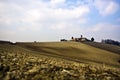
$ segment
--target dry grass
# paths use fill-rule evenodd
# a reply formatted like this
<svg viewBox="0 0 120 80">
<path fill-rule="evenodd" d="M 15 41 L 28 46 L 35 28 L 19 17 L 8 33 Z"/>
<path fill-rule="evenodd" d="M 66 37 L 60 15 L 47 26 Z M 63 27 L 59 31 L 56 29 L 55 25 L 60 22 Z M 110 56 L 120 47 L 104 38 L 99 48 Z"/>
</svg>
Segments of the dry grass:
<svg viewBox="0 0 120 80">
<path fill-rule="evenodd" d="M 85 44 L 98 48 L 106 50 L 120 55 L 120 46 L 118 46 L 110 44 L 101 43 L 95 42 L 82 42 Z"/>
<path fill-rule="evenodd" d="M 56 52 L 60 52 L 54 47 L 56 45 L 58 46 L 56 47 L 62 47 L 63 44 L 65 49 L 68 48 L 72 49 L 71 46 L 76 47 L 76 46 L 79 47 L 76 43 L 71 43 L 69 47 L 67 44 L 68 43 L 52 43 L 55 45 L 51 45 L 51 43 L 50 43 L 30 44 L 31 43 L 24 45 L 25 47 L 21 47 L 16 45 L 10 45 L 6 44 L 2 45 L 0 43 L 0 80 L 119 80 L 120 78 L 120 69 L 112 66 L 108 66 L 104 64 L 99 65 L 97 64 L 93 65 L 93 64 L 80 63 L 76 62 L 73 60 L 67 60 L 66 56 L 63 60 L 62 56 L 58 55 L 53 57 L 42 55 L 48 52 L 39 52 L 41 48 L 40 46 L 46 45 L 44 46 L 47 47 L 48 47 L 48 45 L 53 47 L 52 49 L 55 48 Z M 26 46 L 27 45 L 33 45 L 38 47 L 37 50 L 35 46 L 35 49 L 27 48 L 29 47 L 25 48 Z M 79 45 L 81 45 L 85 47 L 87 45 L 81 44 Z M 56 54 L 61 54 L 59 53 L 53 53 Z M 52 54 L 52 51 L 51 53 L 48 54 Z M 33 51 L 36 50 L 38 51 Z M 57 57 L 59 56 L 60 58 Z M 69 57 L 68 55 L 67 57 Z"/>
<path fill-rule="evenodd" d="M 87 63 L 97 63 L 110 65 L 118 67 L 120 67 L 120 63 L 118 62 L 120 59 L 120 55 L 104 50 L 90 46 L 85 44 L 74 42 L 48 42 L 48 43 L 47 42 L 43 43 L 29 43 L 19 44 L 17 45 L 24 46 L 24 48 L 37 52 L 39 53 L 37 54 L 42 54 L 47 55 L 47 54 L 52 56 L 53 55 L 57 55 L 59 56 L 71 58 L 75 60 L 76 59 L 78 60 L 76 61 Z"/>
</svg>

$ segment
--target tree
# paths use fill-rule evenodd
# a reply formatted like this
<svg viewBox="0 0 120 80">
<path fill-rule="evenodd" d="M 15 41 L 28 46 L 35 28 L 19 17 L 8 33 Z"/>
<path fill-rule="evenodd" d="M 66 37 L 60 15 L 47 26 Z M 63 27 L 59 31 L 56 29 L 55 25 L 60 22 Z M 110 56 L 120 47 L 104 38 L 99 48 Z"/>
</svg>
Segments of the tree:
<svg viewBox="0 0 120 80">
<path fill-rule="evenodd" d="M 70 38 L 73 40 L 74 40 L 74 37 Z"/>
<path fill-rule="evenodd" d="M 94 42 L 94 38 L 92 36 L 91 41 Z"/>
<path fill-rule="evenodd" d="M 83 38 L 83 35 L 81 35 L 81 38 Z"/>
<path fill-rule="evenodd" d="M 101 41 L 102 43 L 111 44 L 115 45 L 120 46 L 120 42 L 118 41 L 117 41 L 110 39 L 106 39 Z"/>
</svg>

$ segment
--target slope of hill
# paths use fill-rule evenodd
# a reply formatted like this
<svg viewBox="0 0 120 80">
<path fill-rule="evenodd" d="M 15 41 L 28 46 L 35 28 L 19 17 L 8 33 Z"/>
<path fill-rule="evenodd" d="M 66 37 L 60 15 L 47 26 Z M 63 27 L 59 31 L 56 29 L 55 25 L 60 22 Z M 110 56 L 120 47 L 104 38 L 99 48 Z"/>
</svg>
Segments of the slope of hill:
<svg viewBox="0 0 120 80">
<path fill-rule="evenodd" d="M 92 47 L 81 43 L 71 42 L 53 42 L 51 43 L 20 43 L 15 45 L 9 44 L 0 44 L 0 80 L 119 80 L 120 78 L 120 72 L 119 65 L 117 61 L 119 57 L 119 55 L 103 50 Z M 104 64 L 99 64 L 99 63 L 103 63 Z M 96 57 L 97 55 L 98 59 Z M 110 57 L 111 59 L 111 60 L 109 59 Z M 108 57 L 103 57 L 106 56 Z"/>
<path fill-rule="evenodd" d="M 79 62 L 90 63 L 99 63 L 115 66 L 120 66 L 119 62 L 118 62 L 120 59 L 120 55 L 114 53 L 101 49 L 90 46 L 82 43 L 74 42 L 46 42 L 44 43 L 24 43 L 18 44 L 18 45 L 30 50 L 37 52 L 40 54 L 54 56 L 58 56 L 59 58 L 59 56 L 63 58 L 74 60 Z"/>
<path fill-rule="evenodd" d="M 101 43 L 95 42 L 82 42 L 85 44 L 98 48 L 106 50 L 111 52 L 116 53 L 120 55 L 120 46 L 118 46 L 110 44 Z"/>
</svg>

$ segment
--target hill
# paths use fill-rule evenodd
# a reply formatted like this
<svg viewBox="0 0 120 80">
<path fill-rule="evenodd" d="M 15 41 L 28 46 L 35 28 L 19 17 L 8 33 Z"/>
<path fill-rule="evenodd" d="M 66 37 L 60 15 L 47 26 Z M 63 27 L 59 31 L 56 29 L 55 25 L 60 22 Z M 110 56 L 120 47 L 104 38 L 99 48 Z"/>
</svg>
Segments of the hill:
<svg viewBox="0 0 120 80">
<path fill-rule="evenodd" d="M 113 80 L 119 80 L 120 78 L 120 68 L 119 70 L 120 65 L 118 62 L 120 55 L 116 54 L 115 53 L 100 49 L 81 43 L 73 42 L 45 42 L 43 43 L 18 43 L 14 45 L 12 44 L 0 44 L 0 80 L 90 80 L 88 79 L 94 80 L 92 79 L 108 80 L 112 79 Z"/>
<path fill-rule="evenodd" d="M 116 53 L 120 55 L 120 46 L 118 46 L 110 44 L 101 43 L 95 42 L 82 42 L 85 44 L 98 48 L 106 50 L 111 52 Z"/>
<path fill-rule="evenodd" d="M 69 59 L 80 62 L 87 63 L 91 63 L 95 64 L 96 63 L 100 63 L 109 65 L 114 66 L 120 66 L 119 62 L 118 62 L 120 58 L 120 55 L 116 54 L 112 52 L 107 51 L 102 49 L 96 48 L 82 43 L 76 42 L 44 42 L 46 43 L 42 42 L 44 43 L 24 43 L 18 44 L 18 45 L 30 50 L 37 52 L 39 53 L 37 54 L 40 54 L 52 56 L 56 56 L 64 58 Z"/>
</svg>

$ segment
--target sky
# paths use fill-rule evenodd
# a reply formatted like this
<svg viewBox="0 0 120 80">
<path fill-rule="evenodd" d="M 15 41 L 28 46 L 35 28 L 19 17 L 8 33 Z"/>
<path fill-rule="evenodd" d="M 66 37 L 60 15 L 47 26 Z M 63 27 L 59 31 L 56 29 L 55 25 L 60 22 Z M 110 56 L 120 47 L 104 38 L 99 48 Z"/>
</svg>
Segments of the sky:
<svg viewBox="0 0 120 80">
<path fill-rule="evenodd" d="M 0 40 L 7 40 L 15 42 L 22 41 L 36 41 L 40 42 L 51 41 L 58 41 L 61 39 L 71 39 L 72 36 L 75 37 L 79 38 L 81 34 L 82 36 L 91 39 L 91 37 L 94 37 L 96 42 L 97 41 L 99 42 L 103 39 L 111 39 L 115 40 L 120 41 L 120 0 L 0 0 Z"/>
</svg>

